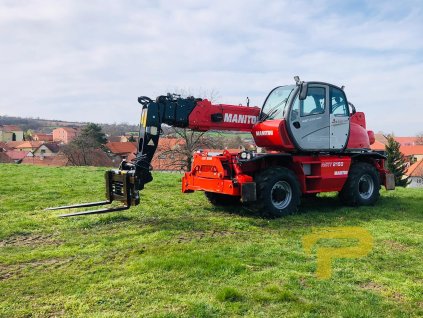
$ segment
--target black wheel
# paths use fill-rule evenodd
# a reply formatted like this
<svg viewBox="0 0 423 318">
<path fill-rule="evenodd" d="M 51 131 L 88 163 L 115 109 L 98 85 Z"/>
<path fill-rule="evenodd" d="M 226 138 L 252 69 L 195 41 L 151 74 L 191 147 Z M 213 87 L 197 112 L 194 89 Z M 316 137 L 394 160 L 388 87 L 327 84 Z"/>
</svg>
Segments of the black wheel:
<svg viewBox="0 0 423 318">
<path fill-rule="evenodd" d="M 273 218 L 280 217 L 297 212 L 300 201 L 301 192 L 298 180 L 295 174 L 289 169 L 281 167 L 274 167 L 266 170 L 257 175 L 256 180 L 257 201 L 252 205 L 253 209 L 257 211 L 264 216 Z"/>
<path fill-rule="evenodd" d="M 379 193 L 380 187 L 380 182 L 379 175 L 375 167 L 368 163 L 362 162 L 357 162 L 352 165 L 349 172 L 348 178 L 343 188 L 339 194 L 341 201 L 349 205 L 355 206 L 364 205 L 370 205 L 376 202 L 381 194 Z"/>
<path fill-rule="evenodd" d="M 226 206 L 239 205 L 240 203 L 240 197 L 223 194 L 220 193 L 208 192 L 206 190 L 205 195 L 206 197 L 211 204 L 217 206 Z"/>
</svg>

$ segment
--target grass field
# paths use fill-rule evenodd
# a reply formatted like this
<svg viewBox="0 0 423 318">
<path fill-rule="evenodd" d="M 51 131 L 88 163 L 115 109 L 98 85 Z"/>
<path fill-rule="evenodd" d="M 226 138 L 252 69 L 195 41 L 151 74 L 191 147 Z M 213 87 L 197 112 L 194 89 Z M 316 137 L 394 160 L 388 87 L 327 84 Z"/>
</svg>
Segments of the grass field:
<svg viewBox="0 0 423 318">
<path fill-rule="evenodd" d="M 0 317 L 212 317 L 235 316 L 264 317 L 422 317 L 423 311 L 423 190 L 401 189 L 391 192 L 382 191 L 381 199 L 375 207 L 352 208 L 341 206 L 334 193 L 303 202 L 300 214 L 274 220 L 261 219 L 240 208 L 222 209 L 209 205 L 202 193 L 180 194 L 180 174 L 155 174 L 155 180 L 142 191 L 141 204 L 131 210 L 105 215 L 61 219 L 56 217 L 60 212 L 42 211 L 45 207 L 104 199 L 103 169 L 78 167 L 54 168 L 2 164 L 0 170 Z M 359 226 L 369 231 L 374 239 L 373 249 L 366 257 L 358 259 L 337 259 L 332 263 L 333 275 L 329 280 L 316 279 L 316 249 L 320 246 L 343 246 L 355 242 L 327 240 L 316 245 L 311 255 L 305 253 L 301 239 L 317 227 Z"/>
</svg>

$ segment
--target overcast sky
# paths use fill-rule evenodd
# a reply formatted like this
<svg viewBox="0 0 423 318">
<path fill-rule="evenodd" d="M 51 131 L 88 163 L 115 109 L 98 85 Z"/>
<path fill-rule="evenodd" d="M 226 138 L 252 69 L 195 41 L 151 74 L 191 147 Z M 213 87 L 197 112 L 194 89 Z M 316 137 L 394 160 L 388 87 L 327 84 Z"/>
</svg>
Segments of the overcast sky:
<svg viewBox="0 0 423 318">
<path fill-rule="evenodd" d="M 293 83 L 293 76 L 298 75 L 304 80 L 318 80 L 346 86 L 347 96 L 357 109 L 366 113 L 368 127 L 375 131 L 394 132 L 397 136 L 414 135 L 423 129 L 423 1 L 247 1 L 243 0 L 129 1 L 0 0 L 0 115 L 8 115 L 77 121 L 137 123 L 140 110 L 136 97 L 143 95 L 154 97 L 176 89 L 194 92 L 215 91 L 219 93 L 218 102 L 240 104 L 249 96 L 252 104 L 261 106 L 268 92 L 275 86 Z"/>
</svg>

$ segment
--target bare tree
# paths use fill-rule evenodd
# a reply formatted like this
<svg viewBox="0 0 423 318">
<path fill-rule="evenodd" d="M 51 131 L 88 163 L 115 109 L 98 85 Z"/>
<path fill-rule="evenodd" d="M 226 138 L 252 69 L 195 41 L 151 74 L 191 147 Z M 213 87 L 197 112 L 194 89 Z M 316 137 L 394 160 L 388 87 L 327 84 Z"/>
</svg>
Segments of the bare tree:
<svg viewBox="0 0 423 318">
<path fill-rule="evenodd" d="M 187 171 L 191 170 L 193 153 L 201 149 L 223 149 L 223 138 L 217 133 L 212 134 L 205 132 L 196 132 L 186 128 L 165 127 L 169 136 L 174 138 L 162 138 L 157 152 L 156 153 L 156 157 L 159 161 L 162 168 L 173 170 L 182 170 Z M 185 97 L 194 95 L 196 97 L 206 98 L 213 103 L 215 103 L 219 96 L 218 90 L 200 90 L 198 94 L 192 94 L 192 90 L 186 89 L 174 89 L 175 94 Z"/>
<path fill-rule="evenodd" d="M 204 132 L 196 132 L 189 129 L 179 128 L 172 128 L 172 135 L 174 138 L 162 138 L 159 146 L 160 148 L 156 155 L 159 160 L 163 160 L 162 166 L 167 169 L 174 170 L 182 170 L 187 171 L 191 170 L 193 153 L 201 149 L 223 149 L 223 139 L 218 136 L 213 136 Z M 176 139 L 173 143 L 172 139 Z"/>
<path fill-rule="evenodd" d="M 416 136 L 417 140 L 416 138 L 416 143 L 419 145 L 423 145 L 423 132 L 421 132 L 417 134 Z"/>
</svg>

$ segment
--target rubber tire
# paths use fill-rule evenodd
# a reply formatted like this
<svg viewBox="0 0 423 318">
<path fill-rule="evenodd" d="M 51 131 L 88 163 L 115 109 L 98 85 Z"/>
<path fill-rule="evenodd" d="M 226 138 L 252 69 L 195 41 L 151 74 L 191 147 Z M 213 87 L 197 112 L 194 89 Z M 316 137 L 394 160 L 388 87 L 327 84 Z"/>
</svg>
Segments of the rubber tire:
<svg viewBox="0 0 423 318">
<path fill-rule="evenodd" d="M 239 205 L 240 203 L 240 197 L 223 194 L 220 193 L 208 192 L 206 190 L 205 195 L 206 197 L 211 204 L 215 206 L 230 206 Z"/>
<path fill-rule="evenodd" d="M 260 213 L 263 217 L 272 218 L 277 218 L 296 213 L 300 204 L 301 192 L 298 180 L 293 171 L 283 167 L 273 167 L 262 172 L 255 177 L 256 187 L 257 201 L 250 206 L 257 212 Z M 288 205 L 282 209 L 277 209 L 272 202 L 272 194 L 271 192 L 274 185 L 280 181 L 284 181 L 288 183 L 291 189 L 292 196 Z"/>
<path fill-rule="evenodd" d="M 342 189 L 339 193 L 339 197 L 343 203 L 351 206 L 370 205 L 374 204 L 378 200 L 380 196 L 379 189 L 380 191 L 380 182 L 379 175 L 375 167 L 368 163 L 364 162 L 357 162 L 352 164 L 349 173 L 347 180 Z M 373 182 L 373 192 L 369 198 L 363 198 L 360 193 L 359 184 L 360 179 L 364 175 L 370 176 Z"/>
</svg>

